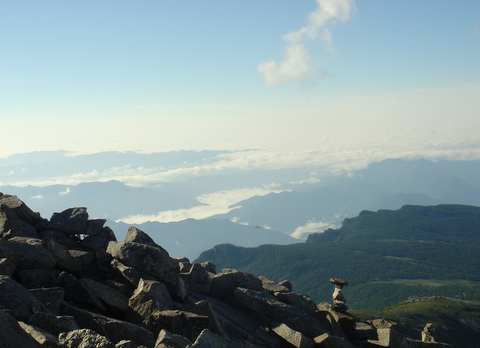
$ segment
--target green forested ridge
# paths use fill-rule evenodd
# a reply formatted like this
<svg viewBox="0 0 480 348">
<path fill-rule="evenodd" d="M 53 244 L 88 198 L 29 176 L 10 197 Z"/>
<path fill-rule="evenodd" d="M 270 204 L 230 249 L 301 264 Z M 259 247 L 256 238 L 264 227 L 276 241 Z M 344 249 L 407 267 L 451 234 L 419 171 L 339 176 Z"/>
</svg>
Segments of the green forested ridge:
<svg viewBox="0 0 480 348">
<path fill-rule="evenodd" d="M 226 244 L 217 246 L 201 254 L 197 261 L 211 260 L 219 268 L 235 268 L 276 280 L 290 279 L 294 286 L 294 291 L 308 294 L 317 302 L 331 302 L 332 286 L 328 279 L 334 277 L 347 279 L 351 284 L 343 289 L 350 309 L 380 309 L 404 300 L 412 296 L 444 296 L 461 299 L 480 301 L 480 208 L 460 205 L 440 205 L 436 206 L 406 206 L 396 211 L 363 212 L 356 218 L 346 219 L 340 229 L 329 231 L 330 235 L 335 235 L 334 241 L 318 243 L 312 242 L 287 245 L 265 245 L 255 248 L 243 248 Z"/>
</svg>

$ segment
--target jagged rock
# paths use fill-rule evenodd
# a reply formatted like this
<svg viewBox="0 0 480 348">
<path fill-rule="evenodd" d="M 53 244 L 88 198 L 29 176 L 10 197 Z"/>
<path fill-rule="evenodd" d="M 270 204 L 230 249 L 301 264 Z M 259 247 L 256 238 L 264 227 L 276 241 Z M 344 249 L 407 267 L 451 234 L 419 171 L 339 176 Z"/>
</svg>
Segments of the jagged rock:
<svg viewBox="0 0 480 348">
<path fill-rule="evenodd" d="M 282 323 L 281 324 L 275 325 L 272 329 L 276 334 L 289 343 L 293 346 L 299 348 L 313 348 L 315 344 L 313 340 L 309 338 L 300 332 L 294 330 Z"/>
<path fill-rule="evenodd" d="M 192 347 L 207 348 L 235 348 L 250 347 L 254 347 L 254 345 L 240 345 L 228 339 L 216 335 L 209 330 L 205 328 L 201 333 L 195 341 Z"/>
<path fill-rule="evenodd" d="M 87 221 L 86 228 L 84 233 L 89 236 L 97 235 L 98 234 L 103 230 L 106 219 L 92 219 Z"/>
<path fill-rule="evenodd" d="M 194 314 L 196 313 L 185 312 L 178 310 L 167 310 L 153 313 L 142 323 L 151 331 L 155 331 L 156 328 L 164 328 L 173 333 L 181 335 L 192 341 L 194 341 L 201 332 L 209 326 L 209 318 L 205 316 Z"/>
<path fill-rule="evenodd" d="M 50 333 L 35 326 L 27 324 L 23 322 L 19 322 L 19 324 L 23 330 L 28 333 L 31 337 L 43 347 L 52 348 L 61 348 L 60 342 L 59 342 L 58 338 Z"/>
<path fill-rule="evenodd" d="M 110 242 L 107 251 L 111 256 L 121 261 L 123 264 L 140 269 L 153 276 L 159 281 L 175 283 L 176 279 L 175 277 L 179 270 L 178 262 L 169 256 L 168 252 L 163 249 L 158 248 L 148 245 L 132 242 Z"/>
<path fill-rule="evenodd" d="M 354 331 L 356 323 L 355 318 L 347 313 L 344 313 L 333 310 L 328 310 L 331 315 L 341 328 L 347 335 Z"/>
<path fill-rule="evenodd" d="M 42 312 L 37 312 L 29 319 L 28 324 L 37 327 L 57 336 L 61 333 L 79 329 L 78 325 L 75 321 L 74 317 L 70 316 L 58 316 L 54 314 Z"/>
<path fill-rule="evenodd" d="M 179 262 L 180 272 L 181 273 L 189 273 L 192 266 L 191 262 L 190 261 L 187 257 L 182 257 L 178 258 L 174 258 Z"/>
<path fill-rule="evenodd" d="M 23 286 L 10 277 L 8 276 L 0 275 L 0 308 L 10 314 L 18 320 L 23 321 L 28 321 L 36 311 L 44 312 L 48 311 L 42 303 Z"/>
<path fill-rule="evenodd" d="M 284 323 L 291 328 L 304 334 L 310 338 L 313 338 L 326 332 L 326 330 L 320 322 L 303 311 L 295 307 L 279 301 L 273 296 L 262 292 L 249 289 L 237 288 L 234 292 L 234 296 L 237 303 L 240 306 L 248 308 L 256 312 L 259 317 L 264 317 L 271 321 L 280 322 Z"/>
<path fill-rule="evenodd" d="M 157 280 L 152 276 L 145 272 L 134 267 L 130 267 L 125 265 L 121 262 L 114 258 L 111 262 L 112 267 L 116 269 L 121 273 L 123 277 L 136 287 L 137 287 L 141 279 L 148 280 Z"/>
<path fill-rule="evenodd" d="M 311 315 L 316 319 L 333 335 L 338 337 L 342 337 L 346 339 L 348 338 L 329 310 L 318 310 Z M 375 329 L 375 333 L 376 335 L 376 331 Z"/>
<path fill-rule="evenodd" d="M 59 277 L 60 279 L 62 288 L 65 290 L 65 299 L 68 301 L 72 301 L 73 303 L 86 305 L 89 308 L 94 308 L 103 312 L 106 312 L 106 309 L 102 303 L 94 294 L 88 287 L 86 287 L 72 275 L 66 272 L 62 272 Z"/>
<path fill-rule="evenodd" d="M 155 344 L 155 348 L 185 348 L 190 347 L 193 343 L 186 338 L 180 335 L 174 334 L 164 329 L 162 329 L 158 335 L 157 340 Z"/>
<path fill-rule="evenodd" d="M 378 339 L 378 337 L 376 329 L 373 326 L 363 322 L 356 322 L 355 329 L 351 332 L 349 334 L 350 339 L 354 341 L 379 340 Z"/>
<path fill-rule="evenodd" d="M 260 279 L 262 283 L 262 287 L 263 291 L 272 295 L 276 293 L 288 292 L 292 292 L 288 288 L 273 281 L 263 276 L 259 276 L 258 279 Z"/>
<path fill-rule="evenodd" d="M 76 207 L 67 209 L 59 213 L 54 213 L 51 218 L 48 224 L 48 227 L 55 230 L 63 232 L 69 235 L 80 234 L 85 233 L 87 227 L 88 217 L 87 208 L 83 207 Z"/>
<path fill-rule="evenodd" d="M 141 279 L 137 288 L 134 293 L 128 301 L 128 306 L 130 310 L 127 315 L 127 320 L 139 324 L 150 315 L 155 312 L 174 309 L 173 302 L 165 285 L 161 282 Z"/>
<path fill-rule="evenodd" d="M 293 291 L 293 287 L 291 282 L 289 280 L 285 280 L 281 282 L 278 284 L 285 287 L 291 291 Z"/>
<path fill-rule="evenodd" d="M 115 348 L 114 344 L 109 340 L 105 337 L 89 329 L 81 329 L 79 330 L 75 330 L 68 333 L 63 333 L 59 335 L 59 340 L 62 345 L 69 348 Z"/>
<path fill-rule="evenodd" d="M 378 340 L 367 340 L 371 345 L 384 347 L 395 348 L 411 348 L 411 345 L 405 337 L 394 329 L 392 328 L 382 328 L 377 330 Z"/>
<path fill-rule="evenodd" d="M 94 252 L 77 250 L 69 250 L 70 255 L 74 258 L 79 260 L 82 266 L 87 266 L 91 264 L 95 259 L 96 255 Z"/>
<path fill-rule="evenodd" d="M 13 262 L 6 258 L 2 258 L 1 260 L 0 258 L 0 275 L 6 275 L 10 276 L 14 273 L 16 265 L 15 267 L 15 264 Z"/>
<path fill-rule="evenodd" d="M 79 281 L 84 287 L 88 289 L 105 305 L 118 310 L 125 312 L 128 310 L 128 298 L 119 292 L 106 285 L 89 278 L 81 278 Z"/>
<path fill-rule="evenodd" d="M 299 295 L 293 292 L 274 292 L 274 296 L 282 302 L 292 305 L 300 309 L 309 314 L 314 313 L 317 309 L 316 305 L 311 298 L 305 295 Z"/>
<path fill-rule="evenodd" d="M 104 227 L 101 232 L 97 233 L 98 234 L 88 236 L 79 242 L 81 246 L 87 248 L 94 250 L 101 249 L 105 250 L 107 247 L 109 242 L 116 242 L 117 240 L 115 236 L 113 231 L 108 227 Z"/>
<path fill-rule="evenodd" d="M 126 242 L 133 242 L 152 246 L 153 247 L 159 248 L 164 250 L 163 248 L 156 243 L 154 241 L 148 234 L 137 228 L 133 226 L 130 226 L 127 232 L 126 236 L 124 240 Z"/>
<path fill-rule="evenodd" d="M 209 325 L 208 329 L 214 333 L 219 335 L 223 337 L 228 337 L 224 331 L 216 313 L 211 304 L 208 300 L 203 300 L 195 303 L 186 304 L 181 307 L 182 311 L 190 312 L 201 315 L 209 317 Z"/>
<path fill-rule="evenodd" d="M 195 263 L 190 269 L 188 273 L 180 273 L 180 278 L 185 280 L 187 288 L 190 291 L 206 295 L 210 293 L 211 286 L 214 275 L 213 273 L 207 271 L 201 264 Z"/>
<path fill-rule="evenodd" d="M 23 232 L 22 230 L 20 221 L 14 211 L 7 206 L 0 204 L 0 238 L 7 239 L 11 238 L 15 236 L 23 236 Z"/>
<path fill-rule="evenodd" d="M 0 348 L 10 348 L 14 347 L 31 348 L 41 348 L 42 346 L 30 335 L 20 326 L 16 319 L 2 310 L 0 310 Z"/>
<path fill-rule="evenodd" d="M 232 297 L 235 290 L 238 287 L 255 290 L 262 290 L 262 281 L 251 274 L 246 272 L 242 272 L 237 270 L 231 269 L 223 269 L 222 273 L 218 274 L 213 277 L 210 289 L 210 295 L 214 297 L 222 298 L 223 299 Z"/>
<path fill-rule="evenodd" d="M 60 306 L 64 299 L 65 292 L 63 288 L 59 287 L 52 288 L 39 288 L 27 290 L 43 303 L 50 313 L 57 314 L 59 310 Z"/>
<path fill-rule="evenodd" d="M 54 257 L 51 252 L 50 252 L 44 248 L 40 239 L 24 237 L 14 237 L 8 240 L 4 239 L 0 239 L 0 258 L 7 258 L 15 264 L 18 270 L 26 269 L 49 268 L 55 267 L 56 263 Z"/>
<path fill-rule="evenodd" d="M 39 223 L 43 221 L 39 213 L 34 212 L 22 201 L 18 197 L 14 195 L 2 194 L 0 192 L 0 205 L 4 205 L 13 210 L 18 218 L 19 219 L 28 223 L 34 226 Z"/>
<path fill-rule="evenodd" d="M 59 276 L 62 272 L 59 270 L 54 268 L 48 269 L 42 268 L 44 269 L 32 269 L 22 270 L 18 272 L 21 284 L 29 289 L 42 288 L 42 287 L 47 288 L 61 286 Z"/>
<path fill-rule="evenodd" d="M 52 238 L 46 236 L 42 241 L 44 247 L 53 254 L 55 260 L 58 268 L 74 273 L 80 273 L 82 270 L 82 266 L 81 261 L 73 257 L 65 246 L 55 242 Z"/>
<path fill-rule="evenodd" d="M 210 261 L 200 263 L 200 264 L 206 271 L 215 274 L 217 274 L 216 266 L 211 262 Z"/>
<path fill-rule="evenodd" d="M 73 235 L 68 235 L 59 231 L 51 229 L 46 229 L 44 230 L 40 230 L 39 235 L 43 238 L 47 238 L 47 237 L 51 238 L 56 242 L 64 246 L 70 250 L 80 249 L 79 241 L 81 240 L 79 238 Z"/>
<path fill-rule="evenodd" d="M 324 348 L 344 348 L 343 346 L 331 337 L 328 333 L 325 333 L 321 335 L 314 338 L 314 341 L 315 345 Z"/>
</svg>

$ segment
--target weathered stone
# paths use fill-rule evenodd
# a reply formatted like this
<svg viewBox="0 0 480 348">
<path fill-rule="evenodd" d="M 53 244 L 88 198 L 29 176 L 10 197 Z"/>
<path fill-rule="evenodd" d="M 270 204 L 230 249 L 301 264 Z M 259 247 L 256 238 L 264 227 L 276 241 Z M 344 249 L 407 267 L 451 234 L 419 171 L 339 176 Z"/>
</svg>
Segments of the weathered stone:
<svg viewBox="0 0 480 348">
<path fill-rule="evenodd" d="M 59 340 L 62 345 L 69 348 L 115 348 L 114 344 L 109 340 L 105 337 L 89 329 L 81 329 L 79 330 L 75 330 L 67 333 L 63 333 L 59 335 Z"/>
<path fill-rule="evenodd" d="M 126 236 L 124 240 L 126 242 L 133 242 L 152 246 L 153 247 L 159 248 L 164 250 L 163 248 L 156 243 L 154 241 L 148 234 L 137 228 L 133 226 L 130 226 L 127 232 Z"/>
<path fill-rule="evenodd" d="M 0 195 L 0 204 L 8 207 L 14 211 L 16 215 L 19 219 L 28 223 L 34 226 L 39 223 L 43 221 L 39 214 L 32 211 L 24 202 L 20 200 L 17 196 L 13 195 L 3 194 L 5 195 Z"/>
<path fill-rule="evenodd" d="M 20 321 L 28 321 L 33 314 L 38 311 L 44 312 L 48 311 L 42 303 L 23 286 L 10 277 L 8 276 L 0 275 L 0 309 L 4 310 Z"/>
<path fill-rule="evenodd" d="M 54 213 L 51 218 L 48 224 L 49 228 L 63 232 L 70 235 L 79 234 L 85 233 L 87 225 L 88 217 L 87 208 L 83 207 L 76 207 L 67 209 L 59 213 Z"/>
<path fill-rule="evenodd" d="M 106 221 L 106 219 L 90 219 L 92 220 L 88 220 L 86 225 L 85 234 L 91 236 L 99 234 L 103 229 Z"/>
<path fill-rule="evenodd" d="M 175 283 L 176 279 L 175 276 L 179 271 L 179 267 L 178 262 L 169 256 L 168 252 L 162 249 L 148 245 L 132 242 L 119 242 L 117 243 L 111 242 L 108 246 L 107 252 L 113 257 L 119 260 L 126 265 L 140 269 L 153 276 L 159 281 Z"/>
<path fill-rule="evenodd" d="M 128 322 L 112 318 L 85 310 L 80 308 L 69 305 L 65 305 L 63 311 L 63 315 L 70 315 L 74 317 L 79 327 L 88 328 L 104 335 L 113 342 L 118 342 L 122 340 L 131 340 L 147 347 L 153 347 L 155 342 L 156 337 L 153 333 L 146 329 Z"/>
<path fill-rule="evenodd" d="M 272 294 L 283 292 L 291 292 L 288 288 L 273 281 L 263 276 L 262 276 L 257 277 L 261 280 L 262 284 L 262 288 L 264 292 L 268 293 L 274 295 Z"/>
<path fill-rule="evenodd" d="M 58 316 L 54 314 L 42 312 L 36 312 L 30 319 L 27 324 L 37 327 L 50 333 L 57 336 L 61 333 L 79 329 L 79 328 L 73 316 Z"/>
<path fill-rule="evenodd" d="M 79 241 L 81 240 L 76 236 L 72 235 L 68 235 L 62 232 L 56 230 L 50 229 L 40 230 L 39 235 L 43 238 L 47 238 L 47 237 L 51 238 L 56 242 L 64 246 L 70 250 L 80 249 Z"/>
<path fill-rule="evenodd" d="M 19 220 L 14 211 L 7 206 L 0 204 L 0 238 L 7 239 L 11 238 L 15 236 L 23 236 L 20 220 Z"/>
<path fill-rule="evenodd" d="M 411 346 L 410 344 L 404 336 L 392 328 L 382 328 L 377 330 L 378 340 L 368 340 L 369 343 L 377 346 L 393 348 L 410 348 Z"/>
<path fill-rule="evenodd" d="M 0 348 L 10 348 L 14 347 L 31 348 L 41 348 L 42 346 L 30 335 L 20 326 L 17 320 L 2 310 L 0 310 Z"/>
<path fill-rule="evenodd" d="M 192 347 L 207 348 L 243 348 L 249 346 L 238 344 L 231 340 L 216 335 L 209 330 L 205 328 L 201 333 L 195 341 Z M 249 347 L 254 347 L 253 345 Z"/>
<path fill-rule="evenodd" d="M 13 262 L 6 258 L 2 258 L 1 260 L 0 258 L 0 275 L 6 275 L 10 276 L 14 273 L 16 265 L 15 267 L 15 264 Z"/>
<path fill-rule="evenodd" d="M 350 339 L 354 341 L 356 341 L 377 340 L 378 338 L 376 329 L 373 326 L 363 322 L 356 322 L 355 329 L 351 332 L 349 334 Z"/>
<path fill-rule="evenodd" d="M 72 275 L 66 272 L 62 272 L 59 277 L 60 279 L 62 288 L 65 290 L 65 298 L 67 301 L 71 301 L 77 304 L 85 305 L 89 308 L 93 307 L 103 312 L 106 312 L 106 308 L 102 303 L 88 287 L 86 287 Z"/>
<path fill-rule="evenodd" d="M 185 348 L 190 347 L 193 343 L 186 338 L 180 335 L 174 334 L 164 329 L 162 329 L 158 335 L 157 340 L 155 344 L 155 348 Z"/>
<path fill-rule="evenodd" d="M 208 272 L 215 274 L 217 274 L 216 266 L 211 262 L 209 261 L 205 261 L 207 262 L 202 262 L 200 265 Z"/>
<path fill-rule="evenodd" d="M 26 269 L 49 268 L 54 267 L 56 263 L 53 254 L 44 248 L 40 239 L 29 238 L 25 237 L 14 237 L 8 240 L 2 239 L 0 241 L 0 258 L 7 258 L 15 264 L 18 270 Z"/>
<path fill-rule="evenodd" d="M 74 258 L 79 260 L 82 265 L 85 266 L 92 264 L 94 262 L 96 254 L 93 252 L 77 250 L 69 250 L 70 255 Z"/>
<path fill-rule="evenodd" d="M 139 345 L 135 342 L 131 340 L 122 340 L 115 345 L 115 348 L 148 348 L 143 345 Z"/>
<path fill-rule="evenodd" d="M 300 309 L 309 314 L 314 313 L 317 309 L 316 305 L 311 298 L 305 295 L 300 295 L 293 292 L 275 292 L 274 295 L 277 298 L 282 302 L 292 305 Z"/>
<path fill-rule="evenodd" d="M 168 283 L 166 284 L 170 294 L 173 300 L 179 302 L 183 303 L 188 297 L 188 291 L 186 283 L 179 275 L 180 274 L 176 274 L 175 277 L 175 281 L 172 283 Z"/>
<path fill-rule="evenodd" d="M 209 319 L 209 325 L 208 329 L 214 333 L 219 335 L 223 337 L 228 337 L 224 331 L 216 313 L 211 304 L 208 300 L 203 300 L 195 303 L 191 303 L 183 305 L 181 309 L 183 311 L 194 313 L 200 315 L 207 316 Z"/>
<path fill-rule="evenodd" d="M 222 273 L 218 274 L 213 277 L 212 282 L 210 289 L 210 295 L 214 297 L 222 298 L 223 299 L 231 297 L 237 287 L 241 287 L 247 289 L 258 290 L 262 290 L 262 281 L 251 274 L 246 272 L 242 272 L 237 270 L 231 269 L 223 269 Z"/>
<path fill-rule="evenodd" d="M 275 325 L 272 329 L 276 334 L 289 343 L 295 347 L 300 348 L 312 348 L 314 345 L 314 341 L 303 334 L 299 332 L 292 329 L 286 325 L 282 323 Z"/>
<path fill-rule="evenodd" d="M 113 243 L 117 241 L 113 231 L 108 227 L 104 227 L 101 232 L 97 234 L 85 237 L 80 243 L 81 246 L 87 248 L 94 250 L 101 249 L 105 250 L 107 247 L 109 242 L 113 241 Z"/>
<path fill-rule="evenodd" d="M 88 289 L 106 306 L 126 312 L 128 309 L 128 298 L 119 292 L 110 287 L 106 285 L 89 278 L 82 278 L 79 280 L 83 287 Z"/>
<path fill-rule="evenodd" d="M 143 321 L 144 325 L 151 331 L 158 331 L 158 328 L 163 328 L 175 334 L 181 335 L 192 341 L 194 341 L 201 332 L 209 326 L 209 317 L 198 315 L 194 313 L 180 311 L 178 310 L 167 310 L 153 313 Z"/>
<path fill-rule="evenodd" d="M 21 270 L 19 273 L 20 281 L 22 285 L 29 289 L 32 289 L 46 287 L 56 287 L 61 285 L 59 277 L 61 271 L 55 268 L 47 269 L 33 269 Z"/>
<path fill-rule="evenodd" d="M 348 335 L 353 331 L 355 330 L 355 328 L 356 322 L 354 317 L 345 313 L 340 312 L 333 310 L 329 310 L 329 312 L 337 323 L 338 323 L 342 330 Z"/>
<path fill-rule="evenodd" d="M 318 310 L 311 315 L 316 319 L 333 335 L 338 337 L 342 337 L 346 339 L 348 338 L 329 310 Z"/>
<path fill-rule="evenodd" d="M 291 328 L 304 334 L 310 338 L 313 338 L 326 332 L 326 330 L 320 322 L 308 314 L 297 308 L 279 301 L 273 296 L 262 292 L 249 289 L 237 288 L 234 292 L 234 296 L 236 301 L 240 306 L 248 308 L 256 312 L 261 318 L 262 316 L 272 321 L 279 322 L 283 322 Z"/>
<path fill-rule="evenodd" d="M 68 249 L 64 246 L 60 244 L 55 242 L 52 238 L 46 236 L 42 241 L 44 247 L 53 254 L 55 260 L 57 264 L 57 268 L 68 271 L 74 273 L 80 273 L 82 270 L 82 266 L 81 261 L 75 258 L 70 254 Z"/>
<path fill-rule="evenodd" d="M 395 328 L 398 326 L 395 322 L 381 318 L 380 319 L 376 319 L 371 321 L 371 323 L 376 329 Z"/>
<path fill-rule="evenodd" d="M 187 257 L 182 257 L 178 258 L 174 258 L 179 262 L 180 272 L 181 273 L 186 273 L 190 272 L 192 265 L 190 261 Z"/>
<path fill-rule="evenodd" d="M 328 348 L 355 348 L 359 347 L 359 346 L 355 345 L 354 345 L 347 339 L 343 337 L 333 336 L 332 336 L 327 333 L 323 334 L 314 338 L 315 346 L 315 347 Z M 364 347 L 363 342 L 362 343 L 361 347 Z M 365 347 L 372 347 L 369 345 Z"/>
<path fill-rule="evenodd" d="M 118 270 L 123 277 L 136 287 L 137 287 L 141 279 L 150 280 L 156 280 L 156 278 L 134 267 L 127 266 L 123 264 L 123 263 L 114 258 L 111 262 L 112 267 Z"/>
<path fill-rule="evenodd" d="M 281 282 L 278 284 L 285 287 L 290 290 L 288 291 L 293 291 L 293 287 L 291 282 L 289 280 L 285 280 Z"/>
<path fill-rule="evenodd" d="M 50 333 L 35 326 L 27 324 L 23 322 L 19 322 L 19 324 L 23 330 L 29 334 L 33 338 L 43 347 L 52 348 L 61 348 L 58 338 Z"/>
<path fill-rule="evenodd" d="M 127 320 L 139 324 L 150 315 L 155 312 L 173 309 L 173 302 L 165 285 L 161 282 L 141 279 L 137 288 L 134 293 L 128 301 L 128 305 L 130 309 L 127 315 Z"/>
<path fill-rule="evenodd" d="M 63 288 L 59 287 L 55 287 L 51 288 L 39 288 L 27 290 L 43 303 L 50 313 L 57 314 L 59 311 L 60 306 L 64 299 L 65 292 Z"/>
</svg>

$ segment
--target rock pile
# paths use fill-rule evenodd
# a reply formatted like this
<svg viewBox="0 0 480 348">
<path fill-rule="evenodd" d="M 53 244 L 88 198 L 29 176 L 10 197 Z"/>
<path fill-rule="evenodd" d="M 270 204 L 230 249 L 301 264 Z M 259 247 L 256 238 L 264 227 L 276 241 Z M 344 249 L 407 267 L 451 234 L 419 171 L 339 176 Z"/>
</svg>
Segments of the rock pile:
<svg viewBox="0 0 480 348">
<path fill-rule="evenodd" d="M 370 347 L 410 347 L 414 342 L 406 339 L 385 323 L 358 323 L 347 313 L 337 312 L 327 305 L 318 306 L 307 296 L 294 293 L 288 281 L 280 283 L 237 270 L 225 269 L 218 273 L 212 263 L 192 264 L 187 258 L 174 259 L 145 233 L 131 226 L 124 241 L 118 241 L 103 219 L 89 219 L 86 208 L 73 208 L 54 214 L 49 221 L 35 213 L 15 196 L 0 194 L 0 347 L 33 347 L 161 348 L 212 347 L 226 348 L 247 347 L 320 347 L 333 348 Z M 436 343 L 415 342 L 433 347 Z"/>
</svg>

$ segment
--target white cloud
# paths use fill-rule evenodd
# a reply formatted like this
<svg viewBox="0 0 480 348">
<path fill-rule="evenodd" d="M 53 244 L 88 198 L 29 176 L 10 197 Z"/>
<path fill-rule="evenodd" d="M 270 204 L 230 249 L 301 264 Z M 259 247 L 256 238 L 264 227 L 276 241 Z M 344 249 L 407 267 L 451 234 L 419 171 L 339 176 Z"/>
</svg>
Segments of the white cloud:
<svg viewBox="0 0 480 348">
<path fill-rule="evenodd" d="M 256 196 L 263 196 L 272 192 L 279 193 L 284 190 L 277 190 L 269 185 L 262 188 L 246 188 L 230 190 L 224 190 L 202 195 L 196 198 L 198 202 L 203 204 L 186 209 L 163 211 L 156 214 L 146 215 L 133 215 L 117 220 L 130 224 L 140 224 L 148 221 L 171 222 L 184 220 L 188 218 L 201 219 L 207 218 L 217 214 L 225 214 L 234 209 L 240 208 L 239 206 L 233 207 L 233 205 L 243 200 Z M 234 218 L 231 221 L 236 222 L 239 220 Z M 249 223 L 240 223 L 247 225 Z"/>
<path fill-rule="evenodd" d="M 330 29 L 336 22 L 344 22 L 349 20 L 351 12 L 356 8 L 353 0 L 316 0 L 317 8 L 308 15 L 308 25 L 297 31 L 286 34 L 281 38 L 288 42 L 285 51 L 284 61 L 277 63 L 272 59 L 258 65 L 258 71 L 264 75 L 265 84 L 269 86 L 285 81 L 292 81 L 304 86 L 307 82 L 312 82 L 320 77 L 325 76 L 325 72 L 321 69 L 319 64 L 311 58 L 305 44 L 306 39 L 313 40 L 319 39 L 325 44 L 327 50 L 332 50 L 332 37 Z"/>
<path fill-rule="evenodd" d="M 70 189 L 68 186 L 65 191 L 59 192 L 60 195 L 66 195 L 70 193 Z"/>
<path fill-rule="evenodd" d="M 319 178 L 315 177 L 310 177 L 307 179 L 294 182 L 288 182 L 291 184 L 305 184 L 305 183 L 309 184 L 313 184 L 321 182 L 321 180 Z"/>
<path fill-rule="evenodd" d="M 317 222 L 310 220 L 304 226 L 300 226 L 296 228 L 294 232 L 289 235 L 292 237 L 298 239 L 304 239 L 303 235 L 318 232 L 322 232 L 328 228 L 336 227 L 330 222 Z"/>
<path fill-rule="evenodd" d="M 31 197 L 31 199 L 40 200 L 44 199 L 43 198 L 43 196 L 41 195 L 38 195 Z"/>
</svg>

